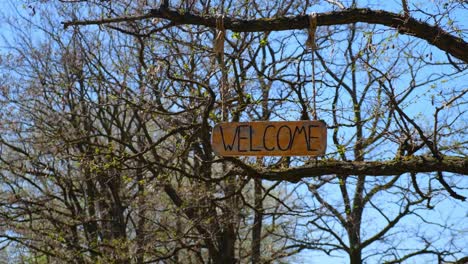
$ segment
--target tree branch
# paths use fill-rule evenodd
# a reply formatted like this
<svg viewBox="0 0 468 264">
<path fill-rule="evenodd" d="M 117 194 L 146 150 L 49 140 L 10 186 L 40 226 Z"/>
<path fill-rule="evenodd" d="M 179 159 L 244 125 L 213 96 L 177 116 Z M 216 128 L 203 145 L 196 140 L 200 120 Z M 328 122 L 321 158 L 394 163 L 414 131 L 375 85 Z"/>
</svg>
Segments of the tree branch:
<svg viewBox="0 0 468 264">
<path fill-rule="evenodd" d="M 320 160 L 302 167 L 292 168 L 281 170 L 262 170 L 255 173 L 254 177 L 260 177 L 267 180 L 282 180 L 292 182 L 298 182 L 303 178 L 310 177 L 334 174 L 349 175 L 359 175 L 382 176 L 397 175 L 407 173 L 424 173 L 442 171 L 467 175 L 468 173 L 468 158 L 464 157 L 452 157 L 446 156 L 440 161 L 432 157 L 420 156 L 415 156 L 411 158 L 403 160 L 377 161 L 370 161 L 354 162 L 330 160 Z M 251 174 L 253 167 L 246 173 Z"/>
<path fill-rule="evenodd" d="M 468 64 L 468 43 L 462 39 L 450 34 L 438 26 L 433 26 L 410 17 L 381 10 L 359 9 L 350 9 L 317 14 L 317 26 L 350 24 L 360 22 L 383 25 L 397 29 L 401 33 L 411 35 L 424 40 L 444 51 L 461 60 Z M 200 15 L 193 13 L 184 13 L 161 6 L 160 8 L 152 9 L 145 15 L 93 20 L 78 20 L 63 22 L 65 28 L 74 25 L 92 25 L 136 21 L 151 18 L 159 18 L 166 19 L 181 24 L 201 25 L 214 28 L 216 27 L 216 16 L 210 16 Z M 309 24 L 307 15 L 285 17 L 254 19 L 250 20 L 240 19 L 229 17 L 224 18 L 224 28 L 238 32 L 252 32 L 277 31 L 299 29 L 307 28 Z"/>
</svg>

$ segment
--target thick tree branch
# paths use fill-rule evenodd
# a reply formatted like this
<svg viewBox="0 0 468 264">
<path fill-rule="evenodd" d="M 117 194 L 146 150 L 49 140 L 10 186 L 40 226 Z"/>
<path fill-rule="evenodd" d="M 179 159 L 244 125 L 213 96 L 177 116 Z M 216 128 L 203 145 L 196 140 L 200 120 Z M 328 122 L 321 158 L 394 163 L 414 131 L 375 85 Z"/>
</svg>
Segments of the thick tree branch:
<svg viewBox="0 0 468 264">
<path fill-rule="evenodd" d="M 292 182 L 297 182 L 303 178 L 317 176 L 334 174 L 349 175 L 361 175 L 382 176 L 397 175 L 405 173 L 424 173 L 441 171 L 468 175 L 468 158 L 464 157 L 450 157 L 446 156 L 440 161 L 432 157 L 420 156 L 415 156 L 411 158 L 403 160 L 377 161 L 371 161 L 353 162 L 330 160 L 323 160 L 301 167 L 285 169 L 286 170 L 262 170 L 255 173 L 254 177 L 260 177 L 267 180 L 282 180 Z M 247 173 L 251 175 L 254 169 L 250 168 Z"/>
<path fill-rule="evenodd" d="M 381 10 L 359 9 L 350 9 L 317 14 L 317 26 L 347 24 L 359 22 L 383 25 L 397 29 L 401 33 L 411 35 L 424 40 L 444 51 L 461 60 L 468 64 L 468 43 L 462 39 L 450 34 L 438 26 L 432 26 L 428 24 L 409 17 Z M 207 16 L 190 13 L 184 13 L 161 6 L 160 8 L 150 10 L 148 14 L 137 16 L 131 16 L 115 18 L 92 20 L 69 21 L 63 23 L 65 27 L 73 25 L 84 25 L 103 24 L 136 21 L 151 18 L 159 18 L 166 19 L 181 24 L 203 25 L 212 28 L 216 27 L 216 16 Z M 309 26 L 308 15 L 299 15 L 287 17 L 255 19 L 249 20 L 232 18 L 228 17 L 224 18 L 224 27 L 230 30 L 240 32 L 252 32 L 275 31 L 298 29 L 303 29 Z"/>
</svg>

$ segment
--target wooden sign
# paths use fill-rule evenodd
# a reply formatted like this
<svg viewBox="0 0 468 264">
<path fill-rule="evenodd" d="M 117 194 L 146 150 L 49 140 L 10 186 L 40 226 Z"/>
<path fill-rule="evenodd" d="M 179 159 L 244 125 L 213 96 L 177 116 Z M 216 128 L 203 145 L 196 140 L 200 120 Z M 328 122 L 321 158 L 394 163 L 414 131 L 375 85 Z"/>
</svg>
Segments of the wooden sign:
<svg viewBox="0 0 468 264">
<path fill-rule="evenodd" d="M 290 122 L 255 122 L 223 123 L 217 124 L 213 129 L 211 141 L 214 152 L 220 156 L 317 156 L 325 154 L 326 146 L 326 124 L 322 121 L 292 121 Z"/>
</svg>

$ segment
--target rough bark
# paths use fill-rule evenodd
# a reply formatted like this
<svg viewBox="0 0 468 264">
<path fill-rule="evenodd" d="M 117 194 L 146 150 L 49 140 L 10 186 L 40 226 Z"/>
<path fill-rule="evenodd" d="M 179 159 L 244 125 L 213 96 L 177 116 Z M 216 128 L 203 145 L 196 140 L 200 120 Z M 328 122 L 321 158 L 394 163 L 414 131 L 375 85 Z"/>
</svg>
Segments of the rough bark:
<svg viewBox="0 0 468 264">
<path fill-rule="evenodd" d="M 378 24 L 397 29 L 401 33 L 411 35 L 418 38 L 423 39 L 442 50 L 463 61 L 468 64 L 468 43 L 462 39 L 450 34 L 437 25 L 433 26 L 410 17 L 394 13 L 381 10 L 359 9 L 349 9 L 345 10 L 329 12 L 317 14 L 317 26 L 338 25 L 355 23 L 360 22 L 371 24 Z M 178 24 L 184 24 L 201 25 L 214 28 L 218 17 L 214 16 L 199 15 L 194 13 L 186 12 L 181 12 L 164 7 L 150 10 L 148 14 L 137 16 L 127 16 L 114 18 L 93 20 L 67 21 L 63 23 L 65 27 L 73 25 L 81 25 L 104 24 L 134 21 L 152 18 L 159 18 L 166 19 Z M 307 28 L 309 24 L 307 15 L 299 15 L 286 17 L 255 19 L 249 20 L 224 17 L 224 27 L 228 30 L 239 32 L 254 32 L 290 30 Z"/>
<path fill-rule="evenodd" d="M 263 217 L 262 208 L 263 208 L 262 201 L 262 186 L 261 179 L 254 179 L 254 206 L 255 210 L 254 215 L 254 221 L 252 229 L 252 253 L 251 264 L 260 263 L 261 255 L 261 234 Z"/>
<path fill-rule="evenodd" d="M 358 175 L 381 176 L 399 175 L 406 173 L 424 173 L 441 171 L 467 175 L 468 173 L 468 157 L 453 157 L 445 156 L 441 161 L 432 157 L 422 156 L 412 156 L 414 157 L 397 160 L 379 161 L 350 161 L 328 160 L 319 160 L 301 167 L 292 168 L 281 170 L 257 169 L 244 163 L 237 159 L 233 158 L 228 159 L 242 169 L 245 173 L 255 177 L 267 180 L 282 180 L 292 182 L 299 182 L 302 178 L 334 174 L 347 175 Z"/>
</svg>

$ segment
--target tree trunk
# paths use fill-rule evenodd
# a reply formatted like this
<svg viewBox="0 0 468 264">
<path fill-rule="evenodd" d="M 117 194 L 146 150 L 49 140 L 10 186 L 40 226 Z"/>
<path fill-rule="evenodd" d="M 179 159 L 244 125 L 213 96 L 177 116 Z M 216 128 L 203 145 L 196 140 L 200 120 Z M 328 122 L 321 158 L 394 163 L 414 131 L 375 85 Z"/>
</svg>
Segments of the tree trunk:
<svg viewBox="0 0 468 264">
<path fill-rule="evenodd" d="M 138 185 L 138 221 L 136 231 L 136 264 L 144 264 L 144 259 L 145 251 L 144 246 L 146 241 L 145 237 L 146 235 L 145 231 L 146 219 L 146 204 L 145 189 L 145 185 L 139 183 L 143 178 L 142 169 L 138 168 L 136 173 Z M 143 166 L 140 163 L 139 166 Z"/>
<path fill-rule="evenodd" d="M 255 205 L 254 220 L 252 234 L 252 259 L 251 257 L 252 264 L 260 263 L 261 249 L 261 239 L 262 219 L 263 215 L 262 214 L 262 192 L 261 179 L 254 179 L 254 201 Z"/>
<path fill-rule="evenodd" d="M 221 245 L 220 246 L 218 253 L 217 260 L 214 262 L 217 264 L 232 264 L 237 263 L 237 261 L 235 257 L 235 232 L 233 228 L 229 227 L 222 235 L 223 236 Z"/>
<path fill-rule="evenodd" d="M 358 264 L 362 263 L 361 249 L 357 248 L 353 248 L 355 249 L 350 249 L 350 264 Z"/>
</svg>

